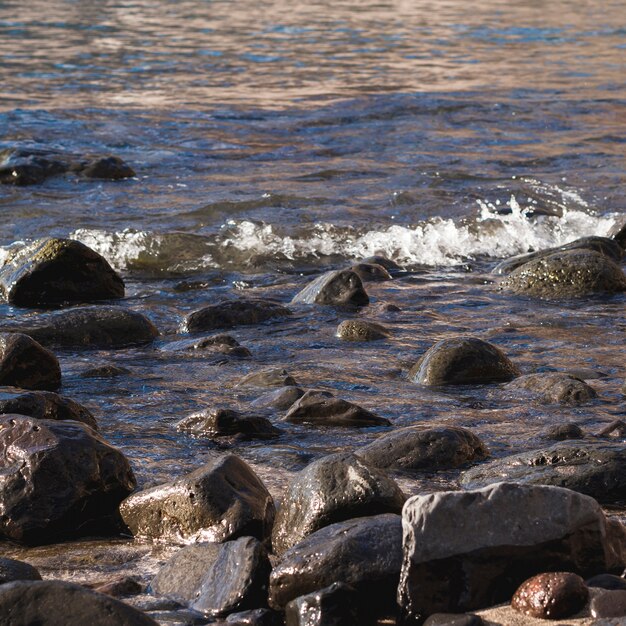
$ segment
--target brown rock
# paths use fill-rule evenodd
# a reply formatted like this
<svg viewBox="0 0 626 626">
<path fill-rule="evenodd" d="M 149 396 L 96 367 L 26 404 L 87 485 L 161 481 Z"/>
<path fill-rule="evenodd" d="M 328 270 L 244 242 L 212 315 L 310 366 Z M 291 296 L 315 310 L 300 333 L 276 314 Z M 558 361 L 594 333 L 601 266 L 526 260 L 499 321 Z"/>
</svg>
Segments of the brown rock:
<svg viewBox="0 0 626 626">
<path fill-rule="evenodd" d="M 55 355 L 28 336 L 20 333 L 0 333 L 0 385 L 5 385 L 37 390 L 57 390 L 61 384 L 61 373 L 59 363 Z"/>
</svg>

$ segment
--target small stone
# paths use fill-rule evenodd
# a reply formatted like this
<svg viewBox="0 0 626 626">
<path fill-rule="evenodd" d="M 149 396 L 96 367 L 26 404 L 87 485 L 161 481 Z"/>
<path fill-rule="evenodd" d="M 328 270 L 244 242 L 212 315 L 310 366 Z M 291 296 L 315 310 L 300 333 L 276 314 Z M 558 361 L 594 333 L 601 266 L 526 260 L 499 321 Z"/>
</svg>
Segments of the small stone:
<svg viewBox="0 0 626 626">
<path fill-rule="evenodd" d="M 143 586 L 134 578 L 130 576 L 121 576 L 115 579 L 92 587 L 94 591 L 114 597 L 124 597 L 137 595 L 143 593 Z"/>
<path fill-rule="evenodd" d="M 0 333 L 0 385 L 12 386 L 35 390 L 57 390 L 61 384 L 61 372 L 59 363 L 55 355 L 30 337 L 20 333 Z"/>
<path fill-rule="evenodd" d="M 80 174 L 88 178 L 104 179 L 109 180 L 117 180 L 135 177 L 136 175 L 133 169 L 121 159 L 115 156 L 106 156 L 97 158 L 80 167 L 79 170 Z"/>
<path fill-rule="evenodd" d="M 392 279 L 392 278 L 388 271 L 381 265 L 374 263 L 365 263 L 364 262 L 351 266 L 349 269 L 357 274 L 363 282 L 368 282 L 387 281 Z"/>
<path fill-rule="evenodd" d="M 547 439 L 558 441 L 561 441 L 575 439 L 583 439 L 585 435 L 580 426 L 574 423 L 567 423 L 554 426 L 546 430 L 543 436 Z"/>
<path fill-rule="evenodd" d="M 609 574 L 599 574 L 585 581 L 587 586 L 591 588 L 600 588 L 608 590 L 626 590 L 626 580 L 625 578 Z"/>
<path fill-rule="evenodd" d="M 563 373 L 551 373 L 547 372 L 521 376 L 506 385 L 507 389 L 528 391 L 536 394 L 540 402 L 548 404 L 560 404 L 572 406 L 578 406 L 588 402 L 597 397 L 595 390 L 584 381 L 571 375 Z"/>
<path fill-rule="evenodd" d="M 626 617 L 626 590 L 611 590 L 600 594 L 592 599 L 590 608 L 591 614 L 594 618 L 613 617 Z"/>
<path fill-rule="evenodd" d="M 39 572 L 36 568 L 29 564 L 21 561 L 3 557 L 0 557 L 0 585 L 3 584 L 19 580 L 41 580 L 41 576 Z"/>
<path fill-rule="evenodd" d="M 388 330 L 382 325 L 364 320 L 355 319 L 353 320 L 346 320 L 340 323 L 337 329 L 336 335 L 341 339 L 349 341 L 373 341 L 387 338 L 390 334 Z"/>
<path fill-rule="evenodd" d="M 363 287 L 361 279 L 356 273 L 350 270 L 337 270 L 323 274 L 311 282 L 292 299 L 292 303 L 349 306 L 364 306 L 369 304 L 369 298 Z"/>
<path fill-rule="evenodd" d="M 272 439 L 278 437 L 281 431 L 272 425 L 267 418 L 259 416 L 244 416 L 234 410 L 217 408 L 203 411 L 191 415 L 178 422 L 176 426 L 177 430 L 188 432 L 196 436 L 213 438 L 237 436 L 241 439 Z"/>
<path fill-rule="evenodd" d="M 250 373 L 240 380 L 238 384 L 240 386 L 273 387 L 294 386 L 298 385 L 296 381 L 284 368 L 272 368 Z"/>
</svg>

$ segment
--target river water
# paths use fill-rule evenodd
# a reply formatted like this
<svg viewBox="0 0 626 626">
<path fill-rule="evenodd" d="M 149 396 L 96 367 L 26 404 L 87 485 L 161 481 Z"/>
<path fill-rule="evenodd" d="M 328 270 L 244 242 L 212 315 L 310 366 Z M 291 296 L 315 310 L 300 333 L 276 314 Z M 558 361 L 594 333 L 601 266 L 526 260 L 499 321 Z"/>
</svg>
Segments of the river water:
<svg viewBox="0 0 626 626">
<path fill-rule="evenodd" d="M 621 387 L 624 379 L 625 295 L 561 302 L 531 300 L 498 293 L 491 270 L 498 258 L 607 232 L 624 213 L 626 98 L 626 10 L 621 0 L 479 1 L 311 2 L 36 1 L 0 1 L 0 148 L 19 146 L 78 154 L 116 154 L 133 166 L 138 176 L 121 182 L 88 181 L 65 175 L 31 187 L 0 187 L 3 247 L 50 234 L 79 239 L 102 253 L 124 276 L 128 289 L 124 305 L 149 315 L 162 334 L 150 347 L 113 352 L 58 352 L 63 371 L 63 393 L 91 408 L 106 438 L 129 455 L 141 486 L 153 485 L 193 469 L 216 453 L 215 445 L 177 432 L 172 424 L 200 408 L 220 406 L 250 411 L 249 403 L 263 390 L 236 386 L 243 375 L 268 366 L 286 367 L 302 386 L 325 389 L 368 408 L 396 424 L 453 424 L 470 428 L 485 440 L 494 457 L 546 444 L 539 435 L 546 426 L 573 420 L 591 434 L 626 413 Z M 183 316 L 224 296 L 247 295 L 288 301 L 314 274 L 381 252 L 408 269 L 393 281 L 367 285 L 373 304 L 356 314 L 324 307 L 294 307 L 295 315 L 286 322 L 236 329 L 231 333 L 253 353 L 250 359 L 220 359 L 177 350 Z M 525 372 L 587 368 L 603 376 L 589 381 L 600 395 L 592 404 L 575 408 L 536 405 L 494 386 L 430 391 L 407 381 L 406 371 L 435 340 L 460 334 L 473 334 L 499 345 Z M 83 582 L 126 570 L 147 578 L 163 555 L 145 546 L 119 541 L 71 543 L 29 550 L 7 545 L 3 551 L 38 565 L 45 574 Z M 334 451 L 354 449 L 380 435 L 382 429 L 345 430 L 289 426 L 277 442 L 242 444 L 232 449 L 250 462 L 277 498 L 291 475 L 311 460 Z M 334 337 L 338 322 L 353 315 L 383 323 L 393 331 L 389 341 L 351 345 Z M 407 494 L 455 486 L 456 472 L 399 479 Z M 130 369 L 127 377 L 85 380 L 83 370 L 109 362 Z M 1 304 L 3 317 L 19 318 L 33 313 Z"/>
</svg>

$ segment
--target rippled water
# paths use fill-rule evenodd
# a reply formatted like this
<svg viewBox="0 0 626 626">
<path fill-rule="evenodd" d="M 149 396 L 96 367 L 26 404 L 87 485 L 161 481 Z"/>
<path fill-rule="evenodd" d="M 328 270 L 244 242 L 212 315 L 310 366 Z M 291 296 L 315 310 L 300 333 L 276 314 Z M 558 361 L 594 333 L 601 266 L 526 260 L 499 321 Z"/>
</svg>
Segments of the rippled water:
<svg viewBox="0 0 626 626">
<path fill-rule="evenodd" d="M 626 323 L 624 295 L 573 302 L 544 302 L 498 294 L 490 270 L 496 259 L 607 231 L 624 212 L 626 12 L 622 1 L 499 2 L 424 1 L 316 3 L 186 1 L 174 3 L 119 0 L 115 2 L 0 2 L 0 148 L 19 146 L 78 154 L 117 154 L 133 166 L 138 176 L 121 182 L 85 181 L 68 174 L 32 187 L 0 187 L 1 246 L 50 234 L 75 237 L 103 253 L 125 276 L 128 296 L 124 304 L 152 317 L 162 334 L 152 347 L 114 352 L 60 352 L 64 393 L 93 409 L 107 438 L 129 455 L 142 485 L 154 484 L 194 468 L 216 451 L 212 444 L 177 433 L 172 423 L 202 407 L 225 406 L 247 410 L 260 391 L 236 386 L 243 374 L 268 366 L 286 367 L 303 386 L 327 389 L 390 419 L 395 424 L 453 424 L 468 427 L 484 438 L 494 456 L 544 445 L 539 433 L 547 425 L 574 420 L 590 433 L 626 413 L 622 393 Z M 252 359 L 219 359 L 176 350 L 183 315 L 226 295 L 254 295 L 288 302 L 312 274 L 378 252 L 385 253 L 409 269 L 393 281 L 367 286 L 374 303 L 357 314 L 321 307 L 300 307 L 289 321 L 231 332 L 252 354 Z M 463 333 L 476 335 L 499 345 L 526 372 L 588 368 L 606 375 L 591 382 L 600 399 L 578 408 L 533 405 L 494 386 L 431 391 L 407 382 L 407 370 L 435 340 Z M 253 465 L 277 497 L 291 474 L 315 457 L 371 442 L 382 430 L 346 431 L 289 426 L 277 443 L 250 443 L 234 449 Z M 160 555 L 129 545 L 117 551 L 88 544 L 12 552 L 65 578 L 92 579 L 112 570 L 151 571 Z M 390 341 L 347 345 L 333 335 L 340 320 L 353 315 L 382 322 L 393 331 Z M 454 486 L 455 472 L 400 479 L 407 493 Z M 95 364 L 112 362 L 132 370 L 127 377 L 108 379 L 82 379 L 81 372 Z M 30 314 L 2 304 L 5 318 Z M 387 312 L 385 302 L 397 304 L 401 312 Z"/>
</svg>

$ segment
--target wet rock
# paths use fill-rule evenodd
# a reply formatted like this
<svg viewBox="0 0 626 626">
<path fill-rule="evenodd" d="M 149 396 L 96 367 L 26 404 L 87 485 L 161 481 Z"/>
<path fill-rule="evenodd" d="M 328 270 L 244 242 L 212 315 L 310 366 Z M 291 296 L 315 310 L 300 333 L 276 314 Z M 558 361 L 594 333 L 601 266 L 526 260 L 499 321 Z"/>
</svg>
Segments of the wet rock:
<svg viewBox="0 0 626 626">
<path fill-rule="evenodd" d="M 217 408 L 218 409 L 210 409 L 190 415 L 177 423 L 176 428 L 181 431 L 188 432 L 196 436 L 212 438 L 238 436 L 243 439 L 272 439 L 278 437 L 281 431 L 272 425 L 267 418 L 259 416 L 245 416 L 233 410 Z"/>
<path fill-rule="evenodd" d="M 0 151 L 0 184 L 8 184 L 18 186 L 26 186 L 40 183 L 52 176 L 66 172 L 69 168 L 69 160 L 62 155 L 44 151 L 15 148 L 11 148 Z"/>
<path fill-rule="evenodd" d="M 289 602 L 285 608 L 285 626 L 344 626 L 360 624 L 366 621 L 359 614 L 356 591 L 350 586 L 339 581 L 325 588 L 297 598 Z"/>
<path fill-rule="evenodd" d="M 78 585 L 54 580 L 47 581 L 17 581 L 0 586 L 0 623 L 12 626 L 24 626 L 62 624 L 64 626 L 159 626 L 156 622 L 143 613 L 107 595 L 101 594 Z"/>
<path fill-rule="evenodd" d="M 342 582 L 352 586 L 357 593 L 358 605 L 369 608 L 376 615 L 395 606 L 395 598 L 402 558 L 402 529 L 400 516 L 389 514 L 354 519 L 327 526 L 306 537 L 303 541 L 286 552 L 270 574 L 269 606 L 279 609 L 295 598 L 317 591 L 337 582 Z"/>
<path fill-rule="evenodd" d="M 350 270 L 338 270 L 324 273 L 311 282 L 292 299 L 291 303 L 350 306 L 364 306 L 369 304 L 369 298 L 358 275 Z"/>
<path fill-rule="evenodd" d="M 576 423 L 567 423 L 554 426 L 547 429 L 542 435 L 547 439 L 558 441 L 577 439 L 583 439 L 585 435 L 583 430 Z"/>
<path fill-rule="evenodd" d="M 499 288 L 517 294 L 545 298 L 568 298 L 600 293 L 614 293 L 626 290 L 626 276 L 615 262 L 602 254 L 589 250 L 570 250 L 550 255 L 527 263 L 512 271 L 506 279 L 500 282 Z"/>
<path fill-rule="evenodd" d="M 140 594 L 144 591 L 143 587 L 134 577 L 128 576 L 121 576 L 104 583 L 98 584 L 92 587 L 94 591 L 114 597 L 123 597 L 132 596 Z"/>
<path fill-rule="evenodd" d="M 353 320 L 345 320 L 339 324 L 336 334 L 341 339 L 349 341 L 371 341 L 388 338 L 390 334 L 388 330 L 382 325 L 364 320 L 355 319 Z"/>
<path fill-rule="evenodd" d="M 110 364 L 107 364 L 87 369 L 81 373 L 81 378 L 105 378 L 103 379 L 115 378 L 128 375 L 132 372 L 129 369 Z"/>
<path fill-rule="evenodd" d="M 29 564 L 21 561 L 8 558 L 0 557 L 0 585 L 11 582 L 21 580 L 41 580 L 41 576 L 39 572 L 36 568 Z"/>
<path fill-rule="evenodd" d="M 394 272 L 403 271 L 403 268 L 394 261 L 384 256 L 377 255 L 368 257 L 362 260 L 361 263 L 372 264 L 376 264 L 381 266 L 389 272 Z"/>
<path fill-rule="evenodd" d="M 480 616 L 471 614 L 435 613 L 426 619 L 423 626 L 483 626 L 484 622 Z"/>
<path fill-rule="evenodd" d="M 562 404 L 572 406 L 579 406 L 597 397 L 595 390 L 584 381 L 571 375 L 560 373 L 539 373 L 521 376 L 506 385 L 507 390 L 523 390 L 531 392 L 537 396 L 540 402 L 547 404 Z"/>
<path fill-rule="evenodd" d="M 284 626 L 284 623 L 279 613 L 268 609 L 261 608 L 248 611 L 234 613 L 226 617 L 225 623 L 230 625 L 243 626 Z"/>
<path fill-rule="evenodd" d="M 80 303 L 119 298 L 124 297 L 124 282 L 101 255 L 78 241 L 68 239 L 47 238 L 38 240 L 21 248 L 11 256 L 0 270 L 0 289 L 8 303 L 28 307 L 54 305 L 62 303 Z"/>
<path fill-rule="evenodd" d="M 461 481 L 462 486 L 467 489 L 474 489 L 505 480 L 532 485 L 551 485 L 567 488 L 593 497 L 601 502 L 623 501 L 626 497 L 626 447 L 617 443 L 577 442 L 555 444 L 547 448 L 511 455 L 468 470 L 463 475 Z"/>
<path fill-rule="evenodd" d="M 591 498 L 566 489 L 502 482 L 480 490 L 468 492 L 448 491 L 410 498 L 403 508 L 404 558 L 397 600 L 407 624 L 417 623 L 419 619 L 437 612 L 463 612 L 491 606 L 508 600 L 520 584 L 529 577 L 547 570 L 568 570 L 581 575 L 587 575 L 620 567 L 624 560 L 622 535 L 616 537 L 597 502 Z"/>
<path fill-rule="evenodd" d="M 227 454 L 211 460 L 207 464 L 187 475 L 164 484 L 133 494 L 122 503 L 120 510 L 124 521 L 135 536 L 149 539 L 173 541 L 185 543 L 203 541 L 220 542 L 248 535 L 262 540 L 269 535 L 274 520 L 275 510 L 271 496 L 261 481 L 246 463 L 235 455 Z"/>
<path fill-rule="evenodd" d="M 622 249 L 626 249 L 626 217 L 622 216 L 622 217 L 616 219 L 616 223 L 612 226 L 606 236 L 616 241 L 620 245 Z"/>
<path fill-rule="evenodd" d="M 599 574 L 585 581 L 586 587 L 610 590 L 626 590 L 626 579 L 615 575 L 603 573 L 605 574 Z"/>
<path fill-rule="evenodd" d="M 247 357 L 251 356 L 250 350 L 240 345 L 238 341 L 232 336 L 225 334 L 217 334 L 211 336 L 202 338 L 193 342 L 187 349 L 192 350 L 199 350 L 222 354 L 235 357 Z"/>
<path fill-rule="evenodd" d="M 256 299 L 240 299 L 238 300 L 225 300 L 203 308 L 188 315 L 181 327 L 182 332 L 192 333 L 222 328 L 228 328 L 245 325 L 253 325 L 260 324 L 269 320 L 282 318 L 291 315 L 291 310 L 277 303 L 268 300 Z"/>
<path fill-rule="evenodd" d="M 0 414 L 16 414 L 34 417 L 38 419 L 61 420 L 74 420 L 85 424 L 93 429 L 98 431 L 98 426 L 95 418 L 88 409 L 71 399 L 49 391 L 36 391 L 30 393 L 20 394 L 0 393 Z"/>
<path fill-rule="evenodd" d="M 362 282 L 374 282 L 391 280 L 392 278 L 386 268 L 379 264 L 375 263 L 369 263 L 361 262 L 350 267 L 349 269 L 358 275 Z"/>
<path fill-rule="evenodd" d="M 74 167 L 73 169 L 85 177 L 90 178 L 112 180 L 117 180 L 135 177 L 136 173 L 131 167 L 120 158 L 115 156 L 108 156 L 104 157 L 99 157 L 87 162 Z"/>
<path fill-rule="evenodd" d="M 339 453 L 324 457 L 312 463 L 296 475 L 288 486 L 277 514 L 272 533 L 272 545 L 275 553 L 281 553 L 297 544 L 308 535 L 325 526 L 349 519 L 387 513 L 400 513 L 405 499 L 404 495 L 395 482 L 385 474 L 369 466 L 350 453 Z"/>
<path fill-rule="evenodd" d="M 45 346 L 104 348 L 121 348 L 149 343 L 157 337 L 158 331 L 149 319 L 140 313 L 115 306 L 99 306 L 78 307 L 41 315 L 36 318 L 14 323 L 1 325 L 0 330 L 8 330 L 26 334 Z"/>
<path fill-rule="evenodd" d="M 463 465 L 471 461 L 480 460 L 488 456 L 488 450 L 479 438 L 468 430 L 454 427 L 447 427 L 424 429 L 420 427 L 406 427 L 383 435 L 371 443 L 357 450 L 356 454 L 370 465 L 380 468 L 402 470 L 431 470 L 455 468 Z"/>
<path fill-rule="evenodd" d="M 306 392 L 302 389 L 295 386 L 286 386 L 266 393 L 254 400 L 251 404 L 256 407 L 263 408 L 273 408 L 281 410 L 287 409 Z"/>
<path fill-rule="evenodd" d="M 591 602 L 590 609 L 592 617 L 596 618 L 613 617 L 626 617 L 626 591 L 622 590 L 611 590 L 594 597 Z"/>
<path fill-rule="evenodd" d="M 454 384 L 481 384 L 485 383 L 509 381 L 520 374 L 519 370 L 499 348 L 480 339 L 472 337 L 458 337 L 442 340 L 433 345 L 411 369 L 409 373 L 409 379 L 416 383 L 431 386 Z"/>
<path fill-rule="evenodd" d="M 296 386 L 297 384 L 296 380 L 284 368 L 270 368 L 248 374 L 241 379 L 238 384 L 240 386 L 273 387 Z"/>
<path fill-rule="evenodd" d="M 57 390 L 61 385 L 61 372 L 59 363 L 55 355 L 30 337 L 20 333 L 0 333 L 0 385 L 18 387 L 35 390 Z"/>
<path fill-rule="evenodd" d="M 189 546 L 181 550 L 161 568 L 151 584 L 153 593 L 166 596 L 205 615 L 215 617 L 247 609 L 256 609 L 267 605 L 267 592 L 271 567 L 266 550 L 258 540 L 251 537 L 242 537 L 236 540 L 223 543 L 205 543 Z"/>
<path fill-rule="evenodd" d="M 586 605 L 589 595 L 588 589 L 581 577 L 569 572 L 550 572 L 536 575 L 526 581 L 517 589 L 511 601 L 512 608 L 521 613 L 540 619 L 559 619 L 569 617 L 577 613 Z"/>
<path fill-rule="evenodd" d="M 290 407 L 287 413 L 281 420 L 292 423 L 304 423 L 321 426 L 358 427 L 387 426 L 392 424 L 389 420 L 380 417 L 353 403 L 337 398 L 323 396 L 314 391 L 308 391 Z"/>
</svg>

